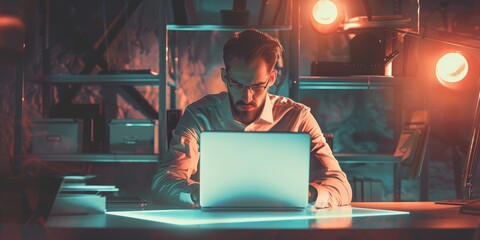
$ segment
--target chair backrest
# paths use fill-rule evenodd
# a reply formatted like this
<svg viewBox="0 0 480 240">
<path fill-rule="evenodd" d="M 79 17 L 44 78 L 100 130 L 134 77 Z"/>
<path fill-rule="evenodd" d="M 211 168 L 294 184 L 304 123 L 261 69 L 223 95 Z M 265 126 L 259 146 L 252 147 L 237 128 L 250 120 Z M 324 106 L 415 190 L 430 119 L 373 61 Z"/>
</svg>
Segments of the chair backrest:
<svg viewBox="0 0 480 240">
<path fill-rule="evenodd" d="M 400 177 L 404 179 L 414 179 L 420 176 L 427 147 L 429 138 L 430 127 L 428 113 L 427 111 L 413 111 L 409 120 L 410 121 L 405 122 L 397 144 L 394 156 L 401 157 L 401 163 L 397 170 Z"/>
</svg>

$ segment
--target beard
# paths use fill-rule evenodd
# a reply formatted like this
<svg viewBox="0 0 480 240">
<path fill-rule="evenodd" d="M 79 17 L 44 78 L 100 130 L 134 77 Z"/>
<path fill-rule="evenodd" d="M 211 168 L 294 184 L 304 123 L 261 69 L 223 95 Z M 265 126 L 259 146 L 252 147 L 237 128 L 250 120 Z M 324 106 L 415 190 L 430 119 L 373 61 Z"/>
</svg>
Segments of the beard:
<svg viewBox="0 0 480 240">
<path fill-rule="evenodd" d="M 236 120 L 246 125 L 247 125 L 255 121 L 259 116 L 260 115 L 263 108 L 264 103 L 263 102 L 261 106 L 257 105 L 259 104 L 254 100 L 248 103 L 243 102 L 245 101 L 240 100 L 234 103 L 232 97 L 229 92 L 230 103 L 232 114 Z M 243 109 L 243 107 L 249 107 L 252 109 Z"/>
</svg>

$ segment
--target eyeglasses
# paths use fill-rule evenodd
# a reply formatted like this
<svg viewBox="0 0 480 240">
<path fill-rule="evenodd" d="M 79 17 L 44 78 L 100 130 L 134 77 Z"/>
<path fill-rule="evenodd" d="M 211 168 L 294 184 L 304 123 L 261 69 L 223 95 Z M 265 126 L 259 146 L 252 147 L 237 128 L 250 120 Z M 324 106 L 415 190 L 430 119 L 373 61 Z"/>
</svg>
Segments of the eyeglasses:
<svg viewBox="0 0 480 240">
<path fill-rule="evenodd" d="M 267 79 L 264 83 L 249 85 L 246 86 L 238 83 L 232 82 L 230 75 L 227 72 L 227 78 L 229 87 L 232 92 L 236 92 L 238 93 L 243 92 L 246 88 L 250 89 L 255 93 L 259 93 L 264 91 L 268 86 L 268 84 L 270 80 L 270 74 Z"/>
</svg>

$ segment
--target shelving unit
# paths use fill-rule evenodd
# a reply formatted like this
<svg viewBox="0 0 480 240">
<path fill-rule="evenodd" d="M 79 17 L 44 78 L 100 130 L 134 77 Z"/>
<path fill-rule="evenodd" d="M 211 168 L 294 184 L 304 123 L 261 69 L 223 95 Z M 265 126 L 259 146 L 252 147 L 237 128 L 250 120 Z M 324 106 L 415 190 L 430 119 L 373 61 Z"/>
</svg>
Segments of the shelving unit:
<svg viewBox="0 0 480 240">
<path fill-rule="evenodd" d="M 29 158 L 33 157 L 41 161 L 62 162 L 132 162 L 136 163 L 157 162 L 162 159 L 167 149 L 166 86 L 166 48 L 160 46 L 165 46 L 167 37 L 167 5 L 166 1 L 159 1 L 159 5 L 158 24 L 159 28 L 158 35 L 158 47 L 159 74 L 137 73 L 99 74 L 89 74 L 95 65 L 99 65 L 104 71 L 104 61 L 101 56 L 101 52 L 105 50 L 106 46 L 102 46 L 90 49 L 86 46 L 82 45 L 89 53 L 94 55 L 94 62 L 86 63 L 80 74 L 51 74 L 49 70 L 48 61 L 50 57 L 49 52 L 50 45 L 47 35 L 44 46 L 44 75 L 36 79 L 27 81 L 33 84 L 41 84 L 43 87 L 44 100 L 50 98 L 52 86 L 63 86 L 67 85 L 72 86 L 97 85 L 103 87 L 117 86 L 118 87 L 129 87 L 145 85 L 154 86 L 158 86 L 159 97 L 158 98 L 158 116 L 154 117 L 158 119 L 158 154 L 146 155 L 95 153 L 63 154 L 28 154 L 24 157 L 19 146 L 15 146 L 15 161 L 14 166 L 20 166 L 22 161 L 25 157 Z M 113 21 L 111 28 L 100 38 L 106 38 L 116 35 L 122 27 L 126 20 L 121 18 Z M 130 15 L 140 5 L 141 1 L 132 1 L 125 7 L 123 14 Z M 23 96 L 17 96 L 16 106 L 23 111 Z M 50 31 L 49 27 L 50 15 L 46 13 L 45 17 L 46 31 Z M 23 87 L 24 80 L 16 84 Z M 15 141 L 15 145 L 22 144 L 21 141 Z M 46 11 L 49 12 L 48 6 L 44 6 Z M 84 44 L 81 38 L 79 43 Z M 69 32 L 72 36 L 76 33 Z M 45 105 L 50 101 L 44 101 Z"/>
</svg>

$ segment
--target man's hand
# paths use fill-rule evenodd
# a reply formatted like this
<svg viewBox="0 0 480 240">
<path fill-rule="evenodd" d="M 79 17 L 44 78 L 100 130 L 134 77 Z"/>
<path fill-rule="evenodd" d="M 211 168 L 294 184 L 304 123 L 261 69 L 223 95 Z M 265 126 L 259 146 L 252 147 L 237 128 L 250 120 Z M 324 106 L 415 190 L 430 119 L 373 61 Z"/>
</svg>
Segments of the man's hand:
<svg viewBox="0 0 480 240">
<path fill-rule="evenodd" d="M 329 204 L 329 200 L 330 196 L 328 192 L 329 191 L 320 191 L 318 192 L 317 193 L 317 197 L 315 202 L 313 205 L 314 207 L 318 209 L 321 208 L 326 208 L 331 207 Z"/>
<path fill-rule="evenodd" d="M 329 202 L 330 195 L 329 195 L 328 191 L 321 191 L 319 192 L 316 188 L 311 185 L 309 187 L 309 202 L 311 202 L 313 207 L 318 209 L 321 208 L 326 208 L 330 207 L 328 202 Z"/>
</svg>

